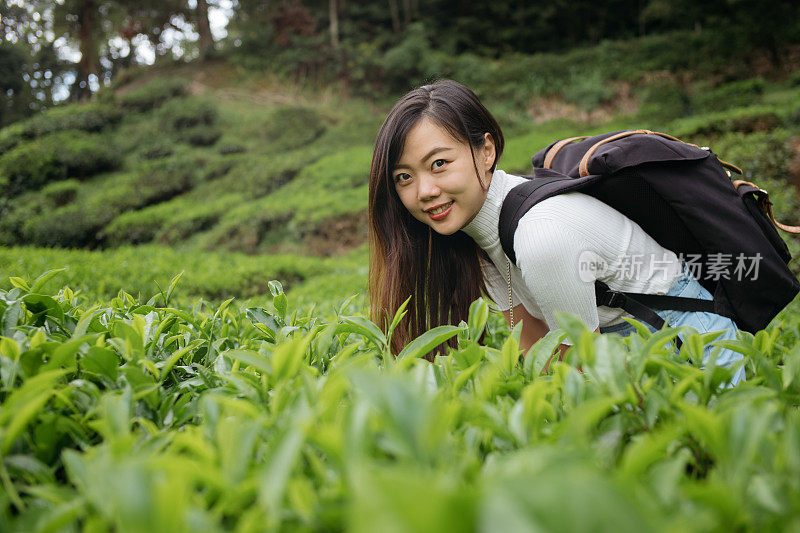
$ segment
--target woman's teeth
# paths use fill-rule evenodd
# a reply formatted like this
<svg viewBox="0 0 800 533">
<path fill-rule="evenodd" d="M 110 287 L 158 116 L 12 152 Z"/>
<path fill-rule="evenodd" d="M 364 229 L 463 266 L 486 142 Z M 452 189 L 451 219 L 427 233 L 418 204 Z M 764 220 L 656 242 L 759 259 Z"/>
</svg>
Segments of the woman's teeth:
<svg viewBox="0 0 800 533">
<path fill-rule="evenodd" d="M 443 212 L 452 205 L 453 201 L 450 202 L 437 208 L 433 209 L 428 212 L 431 214 L 439 214 Z"/>
</svg>

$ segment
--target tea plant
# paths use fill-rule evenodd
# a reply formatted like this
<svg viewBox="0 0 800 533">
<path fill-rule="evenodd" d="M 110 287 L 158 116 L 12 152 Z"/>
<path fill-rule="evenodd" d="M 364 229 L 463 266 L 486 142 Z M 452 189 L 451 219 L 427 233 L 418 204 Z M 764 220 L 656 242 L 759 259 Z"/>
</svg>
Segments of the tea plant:
<svg viewBox="0 0 800 533">
<path fill-rule="evenodd" d="M 284 531 L 288 530 L 503 531 L 792 529 L 800 526 L 800 314 L 791 309 L 758 335 L 741 333 L 737 341 L 714 341 L 715 335 L 686 331 L 679 354 L 668 347 L 680 330 L 668 327 L 652 335 L 644 326 L 629 339 L 589 332 L 575 316 L 560 315 L 560 326 L 523 354 L 518 348 L 519 326 L 510 334 L 482 298 L 473 303 L 467 323 L 431 329 L 394 356 L 387 349 L 404 310 L 384 330 L 341 304 L 332 320 L 293 310 L 279 282 L 269 282 L 271 306 L 240 308 L 232 299 L 216 305 L 175 306 L 174 296 L 179 276 L 145 302 L 124 293 L 96 305 L 65 286 L 55 293 L 43 291 L 61 272 L 51 271 L 35 279 L 10 278 L 8 290 L 0 290 L 0 518 L 2 531 Z M 724 388 L 736 368 L 701 367 L 702 350 L 709 342 L 743 352 L 748 380 L 734 388 Z M 565 336 L 575 345 L 543 374 L 545 363 Z M 454 336 L 459 347 L 434 355 L 429 353 Z"/>
</svg>

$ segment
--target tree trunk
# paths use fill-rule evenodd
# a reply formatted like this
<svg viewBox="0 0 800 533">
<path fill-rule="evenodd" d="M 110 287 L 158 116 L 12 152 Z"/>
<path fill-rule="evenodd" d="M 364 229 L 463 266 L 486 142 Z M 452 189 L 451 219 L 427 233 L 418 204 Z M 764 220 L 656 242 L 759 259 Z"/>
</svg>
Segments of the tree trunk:
<svg viewBox="0 0 800 533">
<path fill-rule="evenodd" d="M 403 0 L 404 20 L 404 26 L 407 26 L 411 21 L 411 4 L 410 0 Z"/>
<path fill-rule="evenodd" d="M 197 28 L 199 36 L 199 49 L 201 61 L 207 59 L 214 50 L 214 41 L 211 33 L 208 12 L 208 6 L 206 0 L 197 0 Z"/>
<path fill-rule="evenodd" d="M 80 100 L 86 100 L 90 98 L 92 94 L 89 82 L 89 76 L 96 73 L 97 67 L 96 48 L 94 40 L 94 32 L 96 7 L 95 0 L 81 0 L 79 4 L 79 30 L 78 34 L 79 42 L 79 50 L 81 54 L 81 58 L 78 64 L 78 73 L 73 88 L 73 98 Z"/>
<path fill-rule="evenodd" d="M 393 30 L 395 34 L 399 34 L 401 29 L 400 22 L 397 0 L 389 0 L 390 10 L 392 21 Z"/>
<path fill-rule="evenodd" d="M 333 49 L 338 49 L 339 43 L 338 6 L 338 0 L 329 0 L 329 13 L 330 25 L 331 41 L 331 45 Z"/>
</svg>

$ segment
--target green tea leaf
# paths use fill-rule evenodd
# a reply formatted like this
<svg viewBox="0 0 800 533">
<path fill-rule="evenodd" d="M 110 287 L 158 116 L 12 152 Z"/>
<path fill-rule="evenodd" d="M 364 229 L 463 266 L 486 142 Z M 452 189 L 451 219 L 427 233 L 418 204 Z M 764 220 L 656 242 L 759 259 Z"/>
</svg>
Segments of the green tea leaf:
<svg viewBox="0 0 800 533">
<path fill-rule="evenodd" d="M 533 344 L 525 355 L 525 359 L 523 367 L 525 374 L 529 379 L 540 374 L 548 360 L 551 358 L 558 347 L 563 341 L 567 337 L 567 333 L 560 329 L 550 331 L 543 337 Z"/>
<path fill-rule="evenodd" d="M 340 317 L 340 323 L 337 327 L 337 333 L 347 332 L 361 335 L 374 344 L 378 350 L 382 351 L 387 343 L 387 338 L 377 325 L 365 318 L 356 316 L 350 317 Z"/>
<path fill-rule="evenodd" d="M 79 364 L 83 370 L 105 376 L 112 381 L 116 381 L 118 374 L 118 369 L 120 361 L 116 353 L 109 349 L 96 346 L 91 346 L 86 355 L 80 359 Z"/>
<path fill-rule="evenodd" d="M 43 287 L 47 282 L 59 273 L 67 270 L 65 267 L 63 268 L 53 269 L 48 271 L 36 278 L 28 292 L 34 293 L 38 293 Z"/>
<path fill-rule="evenodd" d="M 456 326 L 445 325 L 436 327 L 424 333 L 412 341 L 401 351 L 397 357 L 398 361 L 417 359 L 424 356 L 434 348 L 456 335 L 462 329 Z"/>
<path fill-rule="evenodd" d="M 468 329 L 469 339 L 479 343 L 484 331 L 489 314 L 489 306 L 483 298 L 479 298 L 470 305 L 467 323 L 468 325 Z"/>
</svg>

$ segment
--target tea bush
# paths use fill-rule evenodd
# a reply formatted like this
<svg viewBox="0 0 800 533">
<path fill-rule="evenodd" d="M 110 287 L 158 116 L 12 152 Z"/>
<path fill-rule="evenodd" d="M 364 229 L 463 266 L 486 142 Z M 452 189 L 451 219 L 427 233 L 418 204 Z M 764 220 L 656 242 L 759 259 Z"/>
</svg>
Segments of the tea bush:
<svg viewBox="0 0 800 533">
<path fill-rule="evenodd" d="M 0 271 L 16 276 L 57 264 L 67 269 L 46 285 L 44 289 L 56 291 L 64 282 L 93 302 L 112 299 L 121 290 L 126 290 L 136 297 L 146 298 L 160 286 L 166 287 L 178 268 L 185 272 L 174 294 L 175 300 L 190 306 L 200 299 L 216 303 L 233 296 L 244 299 L 263 299 L 269 279 L 279 277 L 283 280 L 288 292 L 317 276 L 338 273 L 343 269 L 359 272 L 352 263 L 366 259 L 364 254 L 343 263 L 343 259 L 332 260 L 288 255 L 252 256 L 235 253 L 184 251 L 153 244 L 128 246 L 103 250 L 75 250 L 52 248 L 20 247 L 0 247 Z M 325 302 L 338 300 L 341 296 L 336 287 L 329 287 Z M 0 290 L 13 288 L 4 277 L 0 282 Z"/>
<path fill-rule="evenodd" d="M 68 205 L 33 218 L 25 220 L 21 227 L 22 238 L 20 242 L 49 247 L 80 248 L 95 248 L 103 242 L 99 233 L 103 226 L 113 218 L 114 214 L 105 208 L 97 206 Z"/>
<path fill-rule="evenodd" d="M 311 143 L 322 135 L 326 129 L 326 125 L 319 113 L 309 107 L 285 106 L 277 109 L 269 114 L 265 119 L 258 132 L 261 143 L 261 147 L 267 153 L 278 152 L 295 149 L 304 145 Z"/>
<path fill-rule="evenodd" d="M 102 230 L 106 238 L 106 244 L 116 246 L 149 242 L 155 239 L 164 244 L 178 244 L 195 234 L 208 229 L 216 222 L 225 211 L 243 200 L 240 194 L 234 193 L 222 195 L 210 202 L 198 203 L 197 199 L 189 196 L 182 196 L 134 211 L 129 211 L 118 216 Z"/>
<path fill-rule="evenodd" d="M 712 88 L 705 84 L 699 84 L 695 87 L 692 102 L 693 107 L 699 112 L 705 112 L 722 111 L 728 109 L 755 105 L 764 93 L 765 83 L 760 77 L 733 82 Z"/>
<path fill-rule="evenodd" d="M 204 147 L 214 145 L 218 139 L 222 136 L 221 130 L 215 126 L 196 126 L 180 130 L 179 139 L 184 141 L 193 146 Z"/>
<path fill-rule="evenodd" d="M 689 111 L 690 99 L 685 89 L 673 80 L 662 80 L 645 86 L 640 92 L 640 106 L 637 114 L 641 119 L 664 123 L 686 115 Z"/>
<path fill-rule="evenodd" d="M 209 102 L 199 99 L 191 97 L 170 100 L 159 109 L 159 116 L 163 127 L 168 131 L 178 132 L 200 126 L 212 126 L 217 122 L 218 114 L 216 107 Z"/>
<path fill-rule="evenodd" d="M 518 347 L 519 331 L 496 330 L 496 316 L 482 299 L 472 305 L 467 323 L 430 330 L 393 357 L 387 348 L 392 329 L 385 332 L 343 304 L 330 319 L 294 311 L 279 282 L 269 282 L 270 302 L 246 308 L 229 299 L 216 306 L 201 302 L 181 308 L 174 295 L 185 279 L 177 277 L 140 299 L 124 292 L 93 305 L 70 288 L 45 291 L 63 271 L 37 277 L 10 277 L 0 291 L 0 443 L 4 490 L 0 495 L 0 522 L 7 531 L 60 529 L 207 531 L 305 530 L 484 531 L 685 531 L 791 529 L 800 510 L 800 314 L 796 306 L 781 315 L 768 330 L 722 343 L 687 329 L 640 330 L 627 339 L 588 331 L 575 316 L 558 315 L 559 326 L 523 354 Z M 743 353 L 747 380 L 734 388 L 723 387 L 735 369 L 699 365 L 705 343 L 721 344 Z M 564 359 L 542 372 L 545 363 L 565 336 L 574 343 Z M 433 357 L 432 349 L 455 336 L 459 347 Z M 668 344 L 679 332 L 687 340 L 678 354 Z"/>
<path fill-rule="evenodd" d="M 35 190 L 50 182 L 70 178 L 85 179 L 100 172 L 116 168 L 119 164 L 118 152 L 110 145 L 105 137 L 76 130 L 68 130 L 51 134 L 22 143 L 0 157 L 0 185 L 3 185 L 3 196 L 14 196 L 25 190 Z"/>
<path fill-rule="evenodd" d="M 80 185 L 80 181 L 73 179 L 69 179 L 52 183 L 42 188 L 41 192 L 54 207 L 60 207 L 74 201 L 77 196 Z"/>
<path fill-rule="evenodd" d="M 755 105 L 747 107 L 712 113 L 695 115 L 676 120 L 671 124 L 673 135 L 680 137 L 699 136 L 704 136 L 708 139 L 728 132 L 751 133 L 771 130 L 783 125 L 791 119 L 789 110 L 779 110 L 772 106 Z"/>
<path fill-rule="evenodd" d="M 186 96 L 188 82 L 184 79 L 168 77 L 155 78 L 155 79 L 144 85 L 133 90 L 129 90 L 118 97 L 118 101 L 123 107 L 140 112 L 150 111 L 161 106 L 172 98 Z"/>
<path fill-rule="evenodd" d="M 42 246 L 85 247 L 93 248 L 103 245 L 105 236 L 101 230 L 116 217 L 122 213 L 167 201 L 192 189 L 199 179 L 198 171 L 199 165 L 195 158 L 174 157 L 148 162 L 140 166 L 137 173 L 125 172 L 106 175 L 82 189 L 80 199 L 72 204 L 30 215 L 22 222 L 21 239 L 14 244 L 30 244 Z"/>
<path fill-rule="evenodd" d="M 109 126 L 115 125 L 123 116 L 120 110 L 111 105 L 96 103 L 88 104 L 73 104 L 51 108 L 31 118 L 0 130 L 0 153 L 6 152 L 24 140 L 32 139 L 56 132 L 68 130 L 77 130 L 89 132 L 98 132 Z"/>
</svg>

